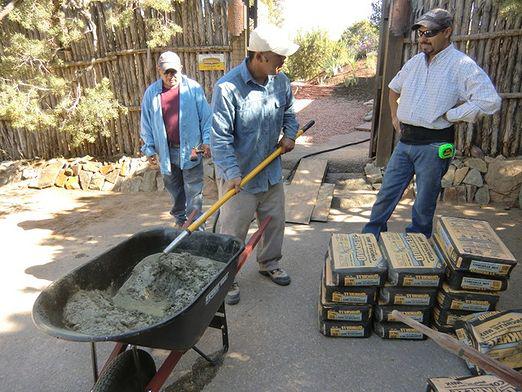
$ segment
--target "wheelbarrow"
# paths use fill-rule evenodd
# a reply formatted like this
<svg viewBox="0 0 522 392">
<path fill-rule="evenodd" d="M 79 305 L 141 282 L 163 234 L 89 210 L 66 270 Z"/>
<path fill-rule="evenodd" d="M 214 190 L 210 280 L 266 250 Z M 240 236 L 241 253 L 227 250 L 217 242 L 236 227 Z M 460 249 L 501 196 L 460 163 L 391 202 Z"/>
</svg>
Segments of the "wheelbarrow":
<svg viewBox="0 0 522 392">
<path fill-rule="evenodd" d="M 250 255 L 270 221 L 270 217 L 264 220 L 245 246 L 235 237 L 204 232 L 193 232 L 190 241 L 182 241 L 177 249 L 199 256 L 208 257 L 223 263 L 224 267 L 207 286 L 203 288 L 193 301 L 182 310 L 153 325 L 115 335 L 90 336 L 70 329 L 64 324 L 63 313 L 67 300 L 79 290 L 102 290 L 121 287 L 130 275 L 135 265 L 148 255 L 160 252 L 180 234 L 180 230 L 169 228 L 158 228 L 141 231 L 86 263 L 52 284 L 41 293 L 34 304 L 32 313 L 34 322 L 39 329 L 52 336 L 66 340 L 80 342 L 90 342 L 94 382 L 93 392 L 159 391 L 184 353 L 192 349 L 208 361 L 215 362 L 195 346 L 208 327 L 221 329 L 223 352 L 227 352 L 229 345 L 224 299 L 237 273 Z M 95 342 L 113 341 L 117 343 L 99 374 L 98 369 Z M 172 351 L 157 371 L 154 361 L 148 352 L 137 347 L 166 349 Z"/>
</svg>

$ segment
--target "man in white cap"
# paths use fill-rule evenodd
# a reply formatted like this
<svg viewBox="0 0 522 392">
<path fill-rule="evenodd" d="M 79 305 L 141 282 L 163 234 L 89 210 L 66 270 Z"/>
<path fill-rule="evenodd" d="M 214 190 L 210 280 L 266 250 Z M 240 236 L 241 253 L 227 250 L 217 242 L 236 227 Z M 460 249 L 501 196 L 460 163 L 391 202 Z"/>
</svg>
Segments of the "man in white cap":
<svg viewBox="0 0 522 392">
<path fill-rule="evenodd" d="M 411 28 L 417 32 L 420 52 L 405 63 L 400 71 L 389 84 L 389 102 L 393 125 L 400 138 L 387 165 L 382 186 L 373 205 L 369 222 L 363 228 L 363 233 L 372 233 L 378 238 L 381 232 L 387 230 L 387 222 L 414 174 L 416 174 L 416 197 L 412 211 L 412 223 L 406 228 L 406 232 L 424 233 L 429 238 L 432 233 L 432 225 L 437 200 L 441 187 L 441 180 L 448 169 L 451 159 L 454 154 L 455 123 L 462 122 L 472 123 L 484 115 L 491 115 L 500 109 L 501 100 L 486 73 L 469 57 L 455 48 L 451 43 L 453 17 L 445 9 L 433 9 L 420 17 Z"/>
<path fill-rule="evenodd" d="M 202 157 L 198 154 L 193 154 L 193 149 L 202 150 L 205 157 L 210 157 L 210 150 L 209 146 L 212 123 L 211 111 L 202 88 L 196 81 L 190 79 L 181 73 L 182 67 L 179 56 L 168 50 L 160 55 L 157 66 L 160 78 L 146 89 L 141 106 L 141 137 L 144 143 L 141 150 L 152 165 L 159 164 L 165 186 L 171 196 L 173 205 L 169 213 L 175 218 L 177 227 L 182 226 L 191 212 L 195 210 L 201 212 L 202 208 L 203 168 Z"/>
<path fill-rule="evenodd" d="M 261 162 L 280 145 L 285 153 L 293 149 L 298 126 L 293 106 L 294 100 L 288 78 L 280 71 L 286 58 L 296 52 L 299 47 L 288 39 L 288 35 L 273 25 L 263 25 L 251 31 L 248 49 L 248 58 L 221 78 L 215 85 L 212 98 L 213 124 L 211 139 L 211 148 L 216 170 L 220 196 L 233 187 L 241 191 L 223 206 L 220 213 L 220 233 L 233 235 L 245 241 L 251 220 L 256 216 L 258 223 L 268 216 L 272 218 L 257 248 L 257 258 L 260 273 L 268 277 L 276 284 L 289 285 L 290 277 L 280 266 L 285 224 L 284 194 L 282 180 L 282 170 L 280 157 L 274 161 L 246 185 L 243 189 L 239 189 L 241 179 Z M 236 281 L 227 295 L 226 302 L 231 305 L 239 302 L 239 287 Z"/>
</svg>

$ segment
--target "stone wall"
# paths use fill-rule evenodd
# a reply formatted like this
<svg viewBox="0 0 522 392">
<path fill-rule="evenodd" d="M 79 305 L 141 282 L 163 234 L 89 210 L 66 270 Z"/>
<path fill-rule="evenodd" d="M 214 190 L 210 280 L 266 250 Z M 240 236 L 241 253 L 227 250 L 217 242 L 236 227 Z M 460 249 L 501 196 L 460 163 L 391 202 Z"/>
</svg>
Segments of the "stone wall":
<svg viewBox="0 0 522 392">
<path fill-rule="evenodd" d="M 80 190 L 109 191 L 129 193 L 134 192 L 147 192 L 164 191 L 164 186 L 162 176 L 157 167 L 150 166 L 145 158 L 139 158 L 123 157 L 116 162 L 99 162 L 88 156 L 80 158 L 62 159 L 54 159 L 47 161 L 13 161 L 0 163 L 0 186 L 9 183 L 23 181 L 31 188 L 41 189 L 54 186 L 71 190 Z M 204 160 L 204 196 L 208 199 L 218 198 L 214 180 L 214 170 L 210 160 Z"/>
<path fill-rule="evenodd" d="M 515 159 L 507 159 L 501 156 L 495 158 L 485 157 L 481 158 L 477 157 L 457 157 L 453 159 L 448 170 L 441 183 L 442 188 L 441 199 L 447 202 L 458 204 L 473 202 L 483 206 L 492 203 L 502 205 L 509 208 L 522 206 L 522 157 Z M 384 169 L 377 167 L 372 163 L 368 163 L 365 168 L 365 176 L 374 189 L 380 189 Z M 407 191 L 412 191 L 410 186 Z"/>
</svg>

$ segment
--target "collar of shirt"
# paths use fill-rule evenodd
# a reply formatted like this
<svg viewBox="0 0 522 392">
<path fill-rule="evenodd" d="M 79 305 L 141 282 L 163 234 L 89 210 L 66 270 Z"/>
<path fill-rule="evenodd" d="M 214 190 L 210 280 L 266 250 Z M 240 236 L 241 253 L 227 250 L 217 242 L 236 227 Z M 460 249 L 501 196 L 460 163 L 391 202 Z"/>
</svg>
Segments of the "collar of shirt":
<svg viewBox="0 0 522 392">
<path fill-rule="evenodd" d="M 273 81 L 274 77 L 274 75 L 268 75 L 268 79 L 267 84 L 263 85 L 259 83 L 254 79 L 249 70 L 247 65 L 248 63 L 248 58 L 245 58 L 241 64 L 240 65 L 240 75 L 246 85 L 250 82 L 265 88 Z"/>
<path fill-rule="evenodd" d="M 451 42 L 448 46 L 435 55 L 431 62 L 432 63 L 428 63 L 428 55 L 425 56 L 425 60 L 427 65 L 432 64 L 436 63 L 434 62 L 439 62 L 444 60 L 444 58 L 448 57 L 450 53 L 451 52 L 455 49 L 452 43 Z"/>
</svg>

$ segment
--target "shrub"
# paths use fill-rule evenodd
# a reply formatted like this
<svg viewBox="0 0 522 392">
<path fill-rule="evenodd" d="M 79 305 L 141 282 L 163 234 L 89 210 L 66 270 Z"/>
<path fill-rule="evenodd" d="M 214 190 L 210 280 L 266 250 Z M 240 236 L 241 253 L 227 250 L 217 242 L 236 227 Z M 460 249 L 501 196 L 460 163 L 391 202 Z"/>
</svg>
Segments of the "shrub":
<svg viewBox="0 0 522 392">
<path fill-rule="evenodd" d="M 342 34 L 341 39 L 349 50 L 354 52 L 357 59 L 365 58 L 369 52 L 377 51 L 379 40 L 378 29 L 368 21 L 364 20 L 356 23 L 347 28 Z"/>
<path fill-rule="evenodd" d="M 316 30 L 304 34 L 300 32 L 296 38 L 296 43 L 300 45 L 300 49 L 293 55 L 288 58 L 285 65 L 285 71 L 291 79 L 308 80 L 323 74 L 329 76 L 336 74 L 339 69 L 346 64 L 351 57 L 346 47 L 342 42 L 331 40 L 326 32 L 322 30 Z"/>
</svg>

